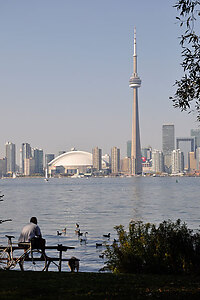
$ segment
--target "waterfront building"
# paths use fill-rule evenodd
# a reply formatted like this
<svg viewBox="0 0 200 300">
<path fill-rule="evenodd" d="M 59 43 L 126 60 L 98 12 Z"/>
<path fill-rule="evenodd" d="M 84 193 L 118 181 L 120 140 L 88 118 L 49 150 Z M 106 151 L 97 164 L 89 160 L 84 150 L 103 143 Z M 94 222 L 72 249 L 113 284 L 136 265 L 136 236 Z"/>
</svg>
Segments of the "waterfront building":
<svg viewBox="0 0 200 300">
<path fill-rule="evenodd" d="M 89 172 L 91 173 L 92 165 L 92 154 L 88 152 L 75 150 L 64 153 L 57 157 L 49 163 L 49 173 L 52 174 L 70 174 L 70 175 Z"/>
<path fill-rule="evenodd" d="M 53 154 L 45 154 L 45 170 L 47 170 L 47 174 L 49 174 L 49 164 L 55 157 L 55 155 Z"/>
<path fill-rule="evenodd" d="M 200 147 L 197 147 L 196 152 L 196 169 L 199 170 L 200 170 Z"/>
<path fill-rule="evenodd" d="M 134 29 L 134 43 L 133 64 L 133 72 L 131 77 L 130 78 L 129 83 L 129 87 L 133 89 L 133 98 L 132 119 L 132 129 L 131 150 L 131 174 L 133 175 L 137 175 L 142 173 L 141 151 L 140 138 L 139 119 L 138 98 L 138 89 L 141 85 L 141 80 L 138 75 L 137 72 L 137 64 L 136 43 L 136 29 Z"/>
<path fill-rule="evenodd" d="M 111 172 L 112 174 L 116 174 L 117 175 L 120 171 L 120 149 L 119 149 L 116 147 L 112 147 L 111 152 Z"/>
<path fill-rule="evenodd" d="M 30 158 L 31 156 L 31 148 L 30 144 L 26 143 L 22 143 L 20 150 L 20 173 L 23 174 L 24 174 L 24 161 L 26 158 Z"/>
<path fill-rule="evenodd" d="M 153 150 L 152 153 L 152 172 L 155 173 L 162 173 L 164 170 L 164 163 L 163 152 L 159 150 Z"/>
<path fill-rule="evenodd" d="M 38 174 L 43 174 L 43 151 L 42 149 L 34 148 L 33 149 L 33 157 L 35 161 L 35 173 Z"/>
<path fill-rule="evenodd" d="M 145 158 L 145 162 L 146 161 L 150 162 L 152 158 L 152 149 L 149 145 L 149 147 L 142 148 L 141 151 L 142 158 Z"/>
<path fill-rule="evenodd" d="M 184 156 L 184 170 L 189 171 L 189 166 L 188 153 L 191 152 L 195 152 L 195 137 L 179 137 L 177 138 L 176 139 L 176 149 L 180 149 L 183 152 Z"/>
<path fill-rule="evenodd" d="M 170 154 L 171 154 L 171 150 L 172 152 L 175 148 L 174 140 L 175 134 L 174 125 L 172 124 L 164 124 L 162 127 L 162 143 L 163 155 Z"/>
<path fill-rule="evenodd" d="M 111 164 L 111 159 L 109 154 L 104 154 L 106 155 L 102 155 L 102 169 L 109 169 Z"/>
<path fill-rule="evenodd" d="M 131 149 L 132 143 L 130 139 L 128 142 L 127 140 L 127 157 L 130 158 L 131 158 Z"/>
<path fill-rule="evenodd" d="M 45 168 L 48 168 L 48 164 L 55 158 L 55 155 L 53 154 L 45 154 Z"/>
<path fill-rule="evenodd" d="M 196 148 L 196 147 L 200 147 L 200 129 L 191 129 L 191 133 L 190 131 L 191 135 L 191 137 L 195 137 L 195 150 Z"/>
<path fill-rule="evenodd" d="M 122 173 L 126 174 L 127 175 L 131 174 L 131 159 L 130 157 L 126 157 L 122 159 L 121 160 L 121 168 L 120 168 Z"/>
<path fill-rule="evenodd" d="M 197 170 L 196 167 L 196 163 L 195 152 L 189 152 L 188 155 L 188 163 L 189 167 L 188 165 L 189 172 L 193 173 Z"/>
<path fill-rule="evenodd" d="M 4 177 L 6 174 L 6 165 L 7 167 L 6 162 L 6 158 L 2 158 L 1 160 L 0 158 L 0 178 Z"/>
<path fill-rule="evenodd" d="M 10 142 L 6 142 L 5 146 L 6 150 L 6 172 L 9 173 L 14 173 L 16 170 L 16 151 L 15 144 L 14 144 Z"/>
<path fill-rule="evenodd" d="M 97 147 L 96 147 L 92 150 L 93 162 L 93 170 L 98 171 L 102 170 L 102 149 L 100 149 Z"/>
<path fill-rule="evenodd" d="M 162 148 L 164 159 L 164 166 L 165 172 L 170 173 L 171 173 L 171 164 L 172 166 L 171 157 L 171 153 L 175 148 L 175 134 L 174 125 L 172 124 L 163 124 L 162 129 Z"/>
<path fill-rule="evenodd" d="M 175 174 L 182 173 L 184 169 L 184 160 L 183 151 L 182 153 L 180 149 L 175 149 L 177 150 L 173 150 L 171 156 L 172 154 L 172 174 Z"/>
<path fill-rule="evenodd" d="M 144 176 L 146 174 L 151 174 L 152 172 L 152 161 L 145 161 L 147 162 L 143 162 L 142 165 L 143 172 Z"/>
<path fill-rule="evenodd" d="M 31 157 L 29 158 L 25 158 L 24 161 L 24 175 L 26 176 L 30 176 L 34 174 L 35 174 L 35 159 Z"/>
</svg>

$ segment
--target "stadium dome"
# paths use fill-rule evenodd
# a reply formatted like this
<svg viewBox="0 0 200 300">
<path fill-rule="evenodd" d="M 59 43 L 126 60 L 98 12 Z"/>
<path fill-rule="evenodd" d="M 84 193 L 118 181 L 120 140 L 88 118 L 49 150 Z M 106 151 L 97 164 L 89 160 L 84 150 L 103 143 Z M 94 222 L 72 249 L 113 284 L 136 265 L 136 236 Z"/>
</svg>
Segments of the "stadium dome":
<svg viewBox="0 0 200 300">
<path fill-rule="evenodd" d="M 69 170 L 75 170 L 79 169 L 80 172 L 85 172 L 87 168 L 91 168 L 92 166 L 92 154 L 88 152 L 75 150 L 73 151 L 72 151 L 64 153 L 57 157 L 49 163 L 49 170 L 55 170 L 61 168 L 62 168 L 64 173 L 68 173 Z"/>
</svg>

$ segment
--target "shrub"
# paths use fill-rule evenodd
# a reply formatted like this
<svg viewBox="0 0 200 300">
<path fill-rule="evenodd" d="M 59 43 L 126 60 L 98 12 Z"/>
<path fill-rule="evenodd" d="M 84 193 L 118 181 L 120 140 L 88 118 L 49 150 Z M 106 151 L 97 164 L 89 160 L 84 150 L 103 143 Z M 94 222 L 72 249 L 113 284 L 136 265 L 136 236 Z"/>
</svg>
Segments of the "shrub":
<svg viewBox="0 0 200 300">
<path fill-rule="evenodd" d="M 131 221 L 129 225 L 129 232 L 124 231 L 124 226 L 120 225 L 115 227 L 118 237 L 118 241 L 114 240 L 112 244 L 105 249 L 105 255 L 107 259 L 106 264 L 106 268 L 114 272 L 131 273 L 192 273 L 200 271 L 200 235 L 199 231 L 195 233 L 190 229 L 188 229 L 186 223 L 182 223 L 179 218 L 175 223 L 170 220 L 164 221 L 157 226 L 149 223 L 144 223 L 141 221 Z"/>
</svg>

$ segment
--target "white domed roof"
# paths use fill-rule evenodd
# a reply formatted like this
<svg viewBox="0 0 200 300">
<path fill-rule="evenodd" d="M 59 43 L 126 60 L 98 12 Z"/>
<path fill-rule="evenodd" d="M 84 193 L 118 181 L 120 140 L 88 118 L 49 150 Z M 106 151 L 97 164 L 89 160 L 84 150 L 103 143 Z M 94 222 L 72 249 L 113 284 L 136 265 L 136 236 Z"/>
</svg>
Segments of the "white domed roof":
<svg viewBox="0 0 200 300">
<path fill-rule="evenodd" d="M 61 166 L 65 167 L 78 166 L 92 166 L 92 154 L 88 152 L 82 151 L 72 151 L 64 153 L 57 157 L 49 163 L 49 166 Z"/>
</svg>

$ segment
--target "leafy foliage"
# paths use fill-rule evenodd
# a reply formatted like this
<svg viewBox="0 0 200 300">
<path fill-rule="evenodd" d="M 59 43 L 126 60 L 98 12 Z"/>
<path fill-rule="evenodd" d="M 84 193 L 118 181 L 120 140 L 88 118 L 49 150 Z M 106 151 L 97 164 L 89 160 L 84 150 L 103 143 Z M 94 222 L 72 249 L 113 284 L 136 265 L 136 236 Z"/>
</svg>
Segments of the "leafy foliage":
<svg viewBox="0 0 200 300">
<path fill-rule="evenodd" d="M 181 65 L 183 69 L 184 73 L 183 77 L 179 80 L 176 80 L 175 85 L 177 89 L 174 97 L 170 97 L 174 103 L 174 107 L 178 107 L 183 111 L 192 111 L 191 105 L 193 100 L 195 102 L 194 107 L 197 113 L 197 120 L 200 121 L 200 39 L 199 32 L 195 32 L 197 27 L 199 31 L 200 2 L 200 1 L 196 0 L 179 0 L 174 7 L 176 8 L 179 15 L 175 18 L 178 20 L 180 27 L 184 28 L 184 32 L 180 38 L 180 43 L 182 50 L 182 57 L 183 59 Z"/>
<path fill-rule="evenodd" d="M 107 259 L 106 268 L 114 272 L 125 273 L 190 273 L 195 273 L 200 270 L 200 235 L 199 231 L 194 234 L 192 230 L 187 228 L 187 225 L 179 220 L 175 222 L 169 220 L 161 222 L 157 228 L 156 225 L 139 221 L 131 221 L 129 225 L 129 232 L 125 231 L 123 226 L 121 225 L 115 227 L 119 240 L 114 242 L 104 251 Z"/>
</svg>

